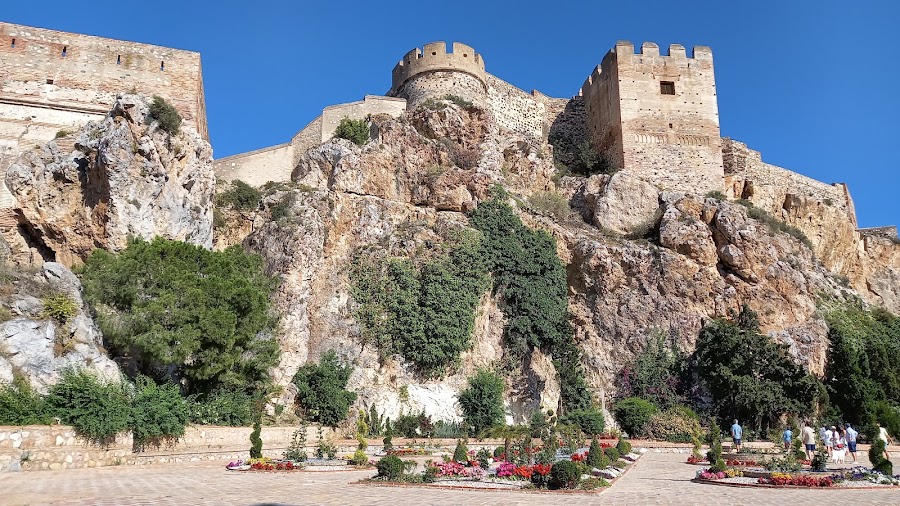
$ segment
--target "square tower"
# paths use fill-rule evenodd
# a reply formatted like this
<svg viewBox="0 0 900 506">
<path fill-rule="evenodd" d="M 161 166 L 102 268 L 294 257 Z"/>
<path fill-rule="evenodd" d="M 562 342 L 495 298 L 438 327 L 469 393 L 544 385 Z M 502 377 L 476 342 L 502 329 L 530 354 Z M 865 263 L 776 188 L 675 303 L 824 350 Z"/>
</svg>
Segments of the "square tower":
<svg viewBox="0 0 900 506">
<path fill-rule="evenodd" d="M 683 46 L 676 44 L 669 45 L 669 55 L 661 55 L 656 43 L 645 42 L 637 54 L 629 41 L 619 41 L 583 85 L 581 92 L 585 106 L 588 132 L 595 148 L 617 167 L 653 183 L 661 189 L 704 194 L 713 190 L 720 191 L 725 187 L 712 52 L 707 46 L 694 46 L 692 57 L 688 57 Z"/>
</svg>

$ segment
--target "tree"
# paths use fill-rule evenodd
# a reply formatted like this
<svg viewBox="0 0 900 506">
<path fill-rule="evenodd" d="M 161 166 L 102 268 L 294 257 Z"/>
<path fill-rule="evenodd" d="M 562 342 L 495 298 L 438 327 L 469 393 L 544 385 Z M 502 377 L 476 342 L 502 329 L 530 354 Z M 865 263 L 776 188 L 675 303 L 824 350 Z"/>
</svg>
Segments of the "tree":
<svg viewBox="0 0 900 506">
<path fill-rule="evenodd" d="M 362 146 L 369 140 L 370 136 L 369 126 L 365 120 L 361 119 L 355 120 L 348 117 L 344 117 L 340 121 L 334 133 L 334 137 L 346 139 L 351 141 L 357 145 Z"/>
<path fill-rule="evenodd" d="M 756 313 L 745 306 L 731 319 L 715 319 L 704 326 L 699 336 L 694 357 L 694 369 L 704 382 L 714 400 L 716 410 L 722 423 L 737 418 L 760 431 L 765 431 L 776 423 L 783 414 L 810 413 L 822 395 L 821 385 L 788 355 L 786 346 L 774 343 L 770 338 L 760 333 Z"/>
<path fill-rule="evenodd" d="M 292 380 L 298 390 L 296 400 L 304 414 L 311 420 L 333 427 L 346 418 L 349 407 L 356 399 L 357 395 L 345 389 L 352 370 L 350 366 L 341 363 L 334 351 L 328 351 L 321 358 L 319 364 L 307 364 L 300 368 Z"/>
<path fill-rule="evenodd" d="M 619 377 L 620 393 L 622 397 L 639 397 L 649 401 L 663 409 L 668 409 L 683 401 L 679 393 L 680 381 L 680 364 L 686 362 L 685 357 L 680 357 L 666 346 L 664 334 L 656 333 L 650 338 L 644 351 L 636 357 L 634 361 L 623 368 Z"/>
<path fill-rule="evenodd" d="M 646 400 L 636 397 L 632 397 L 616 401 L 613 409 L 615 418 L 624 431 L 632 437 L 643 435 L 644 431 L 652 416 L 659 411 L 658 407 Z"/>
<path fill-rule="evenodd" d="M 459 403 L 462 409 L 466 425 L 472 428 L 475 434 L 480 434 L 486 429 L 503 421 L 503 403 L 504 381 L 496 374 L 486 370 L 479 370 L 475 376 L 469 379 L 468 386 L 459 396 Z"/>
<path fill-rule="evenodd" d="M 278 282 L 264 273 L 260 256 L 245 254 L 238 246 L 216 252 L 183 242 L 157 238 L 151 242 L 135 239 L 118 255 L 97 249 L 88 259 L 81 274 L 87 298 L 96 310 L 99 322 L 113 354 L 133 362 L 138 371 L 159 381 L 168 379 L 181 380 L 187 393 L 211 391 L 219 387 L 247 389 L 264 388 L 268 383 L 268 370 L 277 363 L 280 348 L 271 334 L 275 319 L 270 310 L 270 297 Z"/>
</svg>

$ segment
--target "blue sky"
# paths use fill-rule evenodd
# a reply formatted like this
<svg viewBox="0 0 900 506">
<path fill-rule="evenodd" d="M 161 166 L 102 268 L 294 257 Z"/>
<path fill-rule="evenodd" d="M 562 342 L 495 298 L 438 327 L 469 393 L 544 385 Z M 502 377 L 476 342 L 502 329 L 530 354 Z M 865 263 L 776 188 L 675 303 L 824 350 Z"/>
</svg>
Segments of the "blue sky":
<svg viewBox="0 0 900 506">
<path fill-rule="evenodd" d="M 900 224 L 900 164 L 897 151 L 900 138 L 900 3 L 894 0 L 741 2 L 709 1 L 572 2 L 568 1 L 392 2 L 238 2 L 222 1 L 80 2 L 45 0 L 38 2 L 4 2 L 0 17 L 4 21 L 201 51 L 210 134 L 216 158 L 284 142 L 329 104 L 358 100 L 365 94 L 381 94 L 389 90 L 391 68 L 408 49 L 435 40 L 457 40 L 473 46 L 483 55 L 488 71 L 525 90 L 537 89 L 552 96 L 570 97 L 616 40 L 653 41 L 665 48 L 671 43 L 712 46 L 715 60 L 722 135 L 733 137 L 762 152 L 764 160 L 827 182 L 847 181 L 855 201 L 860 226 Z"/>
</svg>

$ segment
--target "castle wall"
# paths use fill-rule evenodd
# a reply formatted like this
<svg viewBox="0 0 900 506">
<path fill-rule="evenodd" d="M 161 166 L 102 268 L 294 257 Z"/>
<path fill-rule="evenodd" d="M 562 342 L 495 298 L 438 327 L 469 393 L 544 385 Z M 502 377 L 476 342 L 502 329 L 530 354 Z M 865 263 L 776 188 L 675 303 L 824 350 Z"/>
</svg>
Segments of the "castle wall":
<svg viewBox="0 0 900 506">
<path fill-rule="evenodd" d="M 488 104 L 494 116 L 496 122 L 502 127 L 538 138 L 546 138 L 548 122 L 547 123 L 546 105 L 532 94 L 527 93 L 496 77 L 488 74 L 486 79 L 488 87 Z"/>
<path fill-rule="evenodd" d="M 280 182 L 289 180 L 293 169 L 294 151 L 293 146 L 289 143 L 265 148 L 221 159 L 214 161 L 214 172 L 217 178 L 227 180 L 240 180 L 252 186 L 260 186 L 269 181 Z"/>
<path fill-rule="evenodd" d="M 324 108 L 321 117 L 320 142 L 326 142 L 332 138 L 337 127 L 341 120 L 346 117 L 357 120 L 364 119 L 370 115 L 385 114 L 395 117 L 399 117 L 406 110 L 407 104 L 405 99 L 399 98 L 367 95 L 363 101 L 335 105 Z"/>
<path fill-rule="evenodd" d="M 413 109 L 429 98 L 440 98 L 449 94 L 457 96 L 481 106 L 485 105 L 487 97 L 485 85 L 483 81 L 467 73 L 448 71 L 434 71 L 414 76 L 407 80 L 396 93 L 397 97 L 406 98 L 408 109 Z"/>
<path fill-rule="evenodd" d="M 133 90 L 146 95 L 160 95 L 177 108 L 187 124 L 197 129 L 204 138 L 208 138 L 199 53 L 156 46 L 4 23 L 0 23 L 0 153 L 5 160 L 36 144 L 42 144 L 52 139 L 59 130 L 75 130 L 89 120 L 102 118 L 113 104 L 117 94 Z"/>
<path fill-rule="evenodd" d="M 466 73 L 482 83 L 482 88 L 486 87 L 486 79 L 484 62 L 480 55 L 470 46 L 456 42 L 452 44 L 452 52 L 448 52 L 445 42 L 433 42 L 425 45 L 423 49 L 416 48 L 408 52 L 392 71 L 392 87 L 390 95 L 398 96 L 401 89 L 408 80 L 417 75 L 440 71 Z"/>
<path fill-rule="evenodd" d="M 688 58 L 683 47 L 675 44 L 669 46 L 669 55 L 661 55 L 655 43 L 643 43 L 640 53 L 636 53 L 632 43 L 621 41 L 604 58 L 599 70 L 594 72 L 585 84 L 582 94 L 588 104 L 589 129 L 596 147 L 621 168 L 653 183 L 662 189 L 703 193 L 714 190 L 721 190 L 724 183 L 712 52 L 704 46 L 695 46 L 693 57 Z"/>
<path fill-rule="evenodd" d="M 848 214 L 855 225 L 855 211 L 845 184 L 841 183 L 828 184 L 778 166 L 763 162 L 759 152 L 748 148 L 745 143 L 726 138 L 722 140 L 724 170 L 730 181 L 751 182 L 751 184 L 744 183 L 742 193 L 734 194 L 733 198 L 745 198 L 753 202 L 755 194 L 762 192 L 764 188 L 776 196 L 771 203 L 763 202 L 758 206 L 771 211 L 780 209 L 785 197 L 789 194 L 817 200 Z"/>
</svg>

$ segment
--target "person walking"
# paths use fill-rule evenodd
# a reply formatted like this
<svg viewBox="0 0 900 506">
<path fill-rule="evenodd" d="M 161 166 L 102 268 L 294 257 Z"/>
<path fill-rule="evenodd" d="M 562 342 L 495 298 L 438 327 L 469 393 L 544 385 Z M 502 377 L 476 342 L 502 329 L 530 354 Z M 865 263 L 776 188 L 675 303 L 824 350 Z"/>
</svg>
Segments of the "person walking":
<svg viewBox="0 0 900 506">
<path fill-rule="evenodd" d="M 808 421 L 806 421 L 801 431 L 801 439 L 805 447 L 807 459 L 811 461 L 815 453 L 816 447 L 816 438 L 814 429 L 810 425 Z"/>
<path fill-rule="evenodd" d="M 877 423 L 879 432 L 878 438 L 885 442 L 885 449 L 884 454 L 886 459 L 890 460 L 890 455 L 888 451 L 888 446 L 890 443 L 890 439 L 887 430 L 882 426 L 880 422 Z"/>
<path fill-rule="evenodd" d="M 741 451 L 742 437 L 742 427 L 738 423 L 738 419 L 734 419 L 730 432 L 733 439 L 734 444 L 734 448 L 739 452 Z"/>
<path fill-rule="evenodd" d="M 791 443 L 793 436 L 793 432 L 789 426 L 785 428 L 782 436 L 784 448 L 787 450 L 790 450 Z"/>
<path fill-rule="evenodd" d="M 834 445 L 834 439 L 836 427 L 832 426 L 830 429 L 826 429 L 823 438 L 823 443 L 827 451 L 829 457 L 831 457 Z"/>
<path fill-rule="evenodd" d="M 851 454 L 853 458 L 853 462 L 856 463 L 857 461 L 857 442 L 858 432 L 848 423 L 846 426 L 846 434 L 845 436 L 848 450 Z"/>
</svg>

